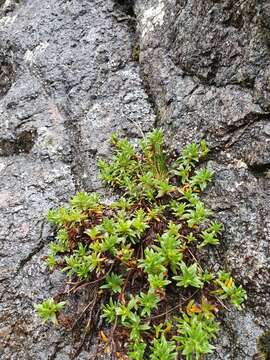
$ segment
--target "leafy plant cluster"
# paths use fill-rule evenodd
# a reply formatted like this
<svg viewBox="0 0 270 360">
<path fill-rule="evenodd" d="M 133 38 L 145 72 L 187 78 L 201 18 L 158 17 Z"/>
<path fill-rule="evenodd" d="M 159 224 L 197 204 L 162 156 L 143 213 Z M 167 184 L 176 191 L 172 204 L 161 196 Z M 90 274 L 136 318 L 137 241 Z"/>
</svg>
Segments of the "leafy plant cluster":
<svg viewBox="0 0 270 360">
<path fill-rule="evenodd" d="M 246 297 L 246 293 L 242 286 L 237 286 L 229 273 L 222 271 L 214 273 L 201 266 L 200 259 L 203 248 L 218 245 L 223 228 L 222 224 L 214 220 L 212 211 L 206 208 L 199 195 L 213 178 L 213 171 L 205 167 L 196 168 L 200 160 L 208 155 L 209 150 L 205 141 L 188 144 L 179 156 L 173 159 L 165 152 L 164 138 L 162 130 L 155 130 L 142 140 L 137 148 L 133 146 L 125 139 L 120 139 L 115 135 L 111 138 L 116 152 L 111 162 L 98 161 L 102 179 L 120 195 L 118 200 L 108 205 L 103 204 L 98 194 L 81 192 L 75 195 L 70 201 L 70 206 L 49 211 L 47 219 L 57 227 L 56 241 L 50 244 L 50 252 L 47 258 L 48 267 L 52 270 L 57 267 L 67 274 L 68 278 L 90 287 L 96 286 L 99 290 L 98 294 L 102 301 L 102 318 L 112 327 L 106 336 L 102 331 L 103 342 L 121 359 L 142 360 L 173 360 L 183 356 L 187 360 L 198 359 L 204 354 L 211 353 L 215 347 L 211 344 L 217 335 L 219 327 L 217 320 L 219 311 L 226 308 L 224 300 L 240 310 Z M 58 312 L 65 306 L 63 302 L 57 303 L 51 298 L 36 306 L 39 314 L 45 321 L 51 319 L 55 324 Z"/>
</svg>

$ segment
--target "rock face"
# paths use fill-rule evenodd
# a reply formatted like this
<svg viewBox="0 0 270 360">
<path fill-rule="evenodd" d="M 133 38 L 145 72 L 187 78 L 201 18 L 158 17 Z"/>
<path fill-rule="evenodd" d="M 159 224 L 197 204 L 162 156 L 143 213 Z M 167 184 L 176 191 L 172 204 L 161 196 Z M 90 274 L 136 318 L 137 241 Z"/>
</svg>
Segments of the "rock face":
<svg viewBox="0 0 270 360">
<path fill-rule="evenodd" d="M 49 359 L 70 359 L 76 348 L 75 340 L 66 331 L 41 324 L 34 312 L 32 304 L 56 293 L 63 285 L 62 273 L 50 274 L 42 260 L 47 251 L 51 230 L 44 221 L 43 214 L 50 208 L 64 202 L 78 189 L 99 190 L 102 186 L 98 179 L 96 160 L 109 154 L 109 138 L 113 130 L 134 140 L 154 127 L 163 127 L 171 144 L 180 149 L 190 140 L 206 138 L 212 148 L 209 164 L 216 172 L 215 181 L 205 194 L 205 200 L 218 214 L 226 228 L 222 245 L 218 251 L 209 257 L 215 267 L 226 267 L 246 287 L 249 297 L 245 310 L 240 313 L 230 312 L 223 321 L 221 335 L 217 341 L 217 351 L 207 359 L 251 360 L 257 358 L 257 339 L 270 328 L 270 207 L 270 6 L 269 1 L 196 0 L 94 0 L 90 1 L 72 0 L 8 0 L 0 2 L 0 266 L 0 358 L 4 360 Z M 88 359 L 92 354 L 91 349 L 76 355 L 76 359 Z"/>
</svg>

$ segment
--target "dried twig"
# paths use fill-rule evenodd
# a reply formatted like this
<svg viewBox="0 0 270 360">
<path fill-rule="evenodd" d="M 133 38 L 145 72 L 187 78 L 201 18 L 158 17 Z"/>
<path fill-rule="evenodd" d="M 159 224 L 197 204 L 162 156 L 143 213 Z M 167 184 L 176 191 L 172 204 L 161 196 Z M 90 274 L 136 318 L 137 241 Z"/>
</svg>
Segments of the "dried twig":
<svg viewBox="0 0 270 360">
<path fill-rule="evenodd" d="M 200 289 L 199 289 L 194 292 L 193 292 L 191 296 L 190 296 L 186 299 L 181 302 L 177 305 L 163 313 L 159 314 L 155 316 L 150 317 L 146 320 L 151 320 L 159 318 L 165 316 L 180 307 L 188 301 L 194 296 L 195 296 L 195 294 L 199 292 Z"/>
</svg>

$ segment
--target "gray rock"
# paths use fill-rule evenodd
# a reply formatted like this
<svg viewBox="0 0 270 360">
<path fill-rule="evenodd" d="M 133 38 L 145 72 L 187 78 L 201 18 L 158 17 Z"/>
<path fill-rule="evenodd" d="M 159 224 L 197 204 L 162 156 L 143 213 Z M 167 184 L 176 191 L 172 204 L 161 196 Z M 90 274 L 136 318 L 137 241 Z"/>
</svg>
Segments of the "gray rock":
<svg viewBox="0 0 270 360">
<path fill-rule="evenodd" d="M 215 181 L 205 194 L 205 201 L 216 210 L 226 229 L 222 245 L 211 262 L 232 272 L 237 279 L 245 285 L 249 296 L 246 309 L 242 313 L 228 314 L 222 324 L 222 333 L 217 342 L 217 350 L 211 359 L 253 359 L 257 352 L 257 338 L 270 327 L 269 317 L 270 307 L 269 276 L 270 272 L 269 251 L 270 231 L 269 204 L 270 186 L 268 172 L 270 166 L 269 125 L 269 88 L 268 73 L 270 56 L 269 45 L 269 1 L 205 1 L 201 3 L 194 1 L 142 1 L 138 0 L 135 7 L 137 16 L 140 50 L 140 62 L 148 90 L 154 100 L 157 116 L 157 124 L 165 128 L 175 146 L 179 148 L 192 139 L 206 138 L 212 148 L 209 164 L 216 172 Z"/>
<path fill-rule="evenodd" d="M 102 190 L 95 161 L 100 157 L 107 158 L 110 153 L 109 140 L 112 132 L 116 131 L 135 141 L 152 128 L 162 126 L 171 144 L 180 150 L 188 141 L 206 138 L 212 147 L 208 164 L 216 171 L 215 181 L 205 194 L 205 202 L 216 211 L 226 228 L 221 248 L 210 256 L 209 262 L 218 268 L 225 267 L 247 288 L 249 297 L 245 311 L 223 315 L 221 336 L 217 339 L 217 350 L 209 359 L 249 360 L 257 354 L 256 339 L 270 327 L 269 251 L 270 229 L 269 208 L 270 182 L 269 77 L 270 51 L 269 2 L 252 0 L 242 1 L 224 0 L 220 1 L 168 0 L 107 1 L 51 0 L 46 2 L 38 0 L 0 0 L 0 270 L 0 359 L 70 359 L 80 344 L 67 330 L 42 324 L 33 311 L 33 304 L 65 290 L 62 273 L 50 274 L 42 259 L 46 254 L 52 233 L 43 216 L 48 209 L 63 203 L 78 189 Z M 89 359 L 94 352 L 94 346 L 76 355 L 78 359 Z"/>
</svg>

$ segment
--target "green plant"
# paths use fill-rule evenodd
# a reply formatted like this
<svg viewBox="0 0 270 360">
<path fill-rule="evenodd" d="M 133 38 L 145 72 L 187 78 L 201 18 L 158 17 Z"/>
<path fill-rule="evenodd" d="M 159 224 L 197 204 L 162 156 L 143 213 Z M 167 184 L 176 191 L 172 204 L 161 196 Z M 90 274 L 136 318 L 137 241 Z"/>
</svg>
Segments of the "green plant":
<svg viewBox="0 0 270 360">
<path fill-rule="evenodd" d="M 112 273 L 106 277 L 106 283 L 99 288 L 104 289 L 110 289 L 113 293 L 117 293 L 121 291 L 121 287 L 123 283 L 123 280 L 121 275 L 117 275 L 117 274 Z"/>
<path fill-rule="evenodd" d="M 103 304 L 102 308 L 103 312 L 102 317 L 106 319 L 108 323 L 113 323 L 115 320 L 117 315 L 116 313 L 116 309 L 117 305 L 113 300 L 110 296 L 110 298 L 109 303 Z"/>
<path fill-rule="evenodd" d="M 199 170 L 195 170 L 195 173 L 193 177 L 192 175 L 191 182 L 194 187 L 198 187 L 200 190 L 204 190 L 207 186 L 209 182 L 210 182 L 212 178 L 214 173 L 212 173 L 214 172 L 210 169 L 204 168 Z"/>
<path fill-rule="evenodd" d="M 129 351 L 128 353 L 129 359 L 134 360 L 144 360 L 144 356 L 146 345 L 144 342 L 133 342 L 135 343 L 131 343 L 129 347 Z"/>
<path fill-rule="evenodd" d="M 144 138 L 135 148 L 125 139 L 120 139 L 114 134 L 111 139 L 115 152 L 111 162 L 99 160 L 101 178 L 118 194 L 118 199 L 110 204 L 103 204 L 98 194 L 81 192 L 72 197 L 69 206 L 49 211 L 47 217 L 56 227 L 57 233 L 55 241 L 51 243 L 47 263 L 51 271 L 56 268 L 64 272 L 68 277 L 69 293 L 75 293 L 78 297 L 81 289 L 88 290 L 91 300 L 74 323 L 83 322 L 88 311 L 89 318 L 85 324 L 85 337 L 98 319 L 100 309 L 102 318 L 111 328 L 109 338 L 102 334 L 102 342 L 106 348 L 115 353 L 119 358 L 135 360 L 174 360 L 181 356 L 188 360 L 198 359 L 214 349 L 212 342 L 218 332 L 219 309 L 228 307 L 224 304 L 229 302 L 238 309 L 242 308 L 247 295 L 241 285 L 237 286 L 229 273 L 222 271 L 218 273 L 211 272 L 199 262 L 202 249 L 219 244 L 223 228 L 222 224 L 213 219 L 213 212 L 206 208 L 200 197 L 201 192 L 206 188 L 213 177 L 213 171 L 200 165 L 199 171 L 195 168 L 209 152 L 206 142 L 188 144 L 177 159 L 172 160 L 169 150 L 165 151 L 163 130 L 155 130 Z M 57 304 L 51 298 L 36 306 L 37 311 L 44 320 L 57 321 L 57 312 L 62 309 L 64 302 Z"/>
<path fill-rule="evenodd" d="M 100 202 L 100 198 L 99 194 L 95 193 L 87 194 L 89 193 L 83 192 L 78 192 L 74 197 L 70 199 L 70 203 L 73 207 L 82 211 L 87 211 L 92 210 L 98 211 L 101 207 Z"/>
<path fill-rule="evenodd" d="M 180 226 L 176 226 L 174 233 L 171 227 L 175 226 L 175 224 L 170 223 L 168 230 L 164 232 L 161 236 L 157 236 L 156 240 L 159 244 L 159 246 L 153 246 L 155 251 L 162 256 L 162 262 L 165 263 L 166 267 L 169 266 L 173 273 L 176 273 L 180 265 L 183 256 L 182 253 L 181 242 L 179 238 L 180 236 L 179 234 Z"/>
<path fill-rule="evenodd" d="M 135 342 L 138 342 L 142 340 L 142 332 L 146 331 L 150 329 L 150 327 L 147 323 L 143 323 L 141 317 L 136 314 L 132 312 L 129 317 L 127 321 L 122 324 L 131 330 L 129 335 L 131 340 Z"/>
<path fill-rule="evenodd" d="M 155 290 L 160 289 L 158 290 L 164 289 L 167 285 L 171 283 L 171 281 L 164 278 L 164 274 L 161 273 L 157 275 L 155 274 L 149 274 L 148 279 L 149 284 L 150 288 L 151 289 Z"/>
<path fill-rule="evenodd" d="M 56 324 L 58 323 L 57 318 L 57 313 L 63 309 L 66 303 L 65 301 L 57 303 L 55 302 L 53 298 L 47 298 L 49 299 L 45 300 L 40 304 L 36 304 L 34 305 L 35 309 L 41 318 L 44 322 L 48 321 L 52 321 L 55 325 Z"/>
<path fill-rule="evenodd" d="M 181 275 L 177 276 L 174 276 L 173 279 L 177 281 L 177 286 L 186 288 L 190 286 L 198 288 L 201 288 L 203 285 L 200 274 L 198 273 L 197 264 L 198 263 L 193 263 L 192 265 L 188 266 L 183 262 L 182 261 L 180 265 L 181 271 Z"/>
<path fill-rule="evenodd" d="M 174 341 L 167 341 L 164 335 L 163 335 L 159 338 L 154 339 L 153 344 L 151 348 L 152 352 L 150 356 L 150 360 L 175 360 L 177 359 L 177 355 L 176 348 Z"/>
<path fill-rule="evenodd" d="M 215 337 L 218 330 L 218 326 L 213 319 L 210 320 L 205 318 L 201 315 L 192 314 L 191 316 L 184 314 L 182 318 L 177 318 L 177 327 L 179 331 L 179 335 L 175 336 L 174 339 L 178 342 L 183 355 L 185 355 L 187 360 L 191 360 L 195 358 L 199 359 L 202 354 L 206 354 L 212 352 L 214 348 L 214 346 L 210 344 L 210 340 Z"/>
<path fill-rule="evenodd" d="M 48 265 L 50 270 L 53 271 L 57 263 L 57 259 L 55 258 L 54 254 L 49 254 L 47 257 L 46 261 Z"/>
<path fill-rule="evenodd" d="M 163 256 L 160 252 L 156 252 L 152 249 L 146 248 L 144 253 L 145 257 L 144 259 L 140 259 L 139 262 L 139 267 L 143 269 L 146 273 L 151 274 L 158 274 L 163 273 L 166 271 L 166 267 L 164 265 L 165 258 Z"/>
<path fill-rule="evenodd" d="M 86 214 L 81 212 L 79 209 L 73 208 L 60 208 L 56 210 L 49 210 L 47 217 L 48 220 L 53 223 L 60 226 L 64 226 L 70 224 L 74 225 L 80 223 L 87 218 Z"/>
<path fill-rule="evenodd" d="M 145 316 L 146 315 L 150 316 L 154 308 L 155 310 L 160 300 L 160 298 L 154 291 L 150 290 L 149 289 L 148 293 L 141 293 L 140 296 L 140 304 L 142 307 L 141 316 Z"/>
<path fill-rule="evenodd" d="M 247 299 L 247 295 L 245 290 L 243 289 L 241 285 L 240 286 L 236 286 L 234 281 L 230 274 L 226 272 L 223 271 L 219 272 L 218 277 L 215 282 L 221 287 L 213 292 L 218 295 L 222 299 L 229 299 L 234 306 L 239 309 L 241 309 L 243 302 Z"/>
<path fill-rule="evenodd" d="M 194 199 L 192 205 L 194 205 L 194 208 L 188 209 L 183 217 L 185 219 L 187 219 L 187 223 L 190 228 L 197 226 L 207 220 L 212 213 L 211 211 L 205 208 L 203 203 L 195 198 Z"/>
</svg>

